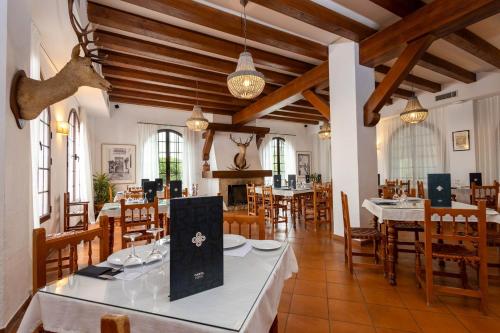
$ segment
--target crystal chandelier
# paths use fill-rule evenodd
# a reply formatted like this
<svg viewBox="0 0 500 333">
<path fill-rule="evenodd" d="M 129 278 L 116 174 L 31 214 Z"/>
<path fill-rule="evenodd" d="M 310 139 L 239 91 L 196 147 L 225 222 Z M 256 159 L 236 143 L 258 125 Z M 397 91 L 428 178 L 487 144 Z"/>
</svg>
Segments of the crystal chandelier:
<svg viewBox="0 0 500 333">
<path fill-rule="evenodd" d="M 409 98 L 406 106 L 404 110 L 400 115 L 401 120 L 407 123 L 412 124 L 417 124 L 423 121 L 427 118 L 428 113 L 427 109 L 423 108 L 416 96 Z"/>
<path fill-rule="evenodd" d="M 322 140 L 326 140 L 331 138 L 331 130 L 329 122 L 324 122 L 320 129 L 318 133 L 319 138 Z"/>
<path fill-rule="evenodd" d="M 198 82 L 196 82 L 196 105 L 193 106 L 193 110 L 191 116 L 187 119 L 186 124 L 189 129 L 195 131 L 200 131 L 204 130 L 208 127 L 209 123 L 207 119 L 204 116 L 201 108 L 198 104 Z"/>
<path fill-rule="evenodd" d="M 261 95 L 265 85 L 264 75 L 255 69 L 253 59 L 251 53 L 246 50 L 246 6 L 248 0 L 241 0 L 241 4 L 243 5 L 244 21 L 244 51 L 240 53 L 236 70 L 227 77 L 227 83 L 230 93 L 237 98 L 244 99 L 251 99 Z"/>
</svg>

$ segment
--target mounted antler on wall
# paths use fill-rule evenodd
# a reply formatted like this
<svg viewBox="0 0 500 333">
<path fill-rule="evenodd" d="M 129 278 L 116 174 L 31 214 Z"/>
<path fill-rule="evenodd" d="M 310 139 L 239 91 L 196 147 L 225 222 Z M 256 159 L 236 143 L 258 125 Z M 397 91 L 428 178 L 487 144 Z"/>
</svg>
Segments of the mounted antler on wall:
<svg viewBox="0 0 500 333">
<path fill-rule="evenodd" d="M 78 22 L 73 12 L 73 6 L 74 0 L 68 0 L 69 15 L 71 24 L 77 35 L 79 43 L 73 48 L 70 61 L 53 77 L 43 81 L 31 79 L 27 77 L 24 71 L 20 70 L 15 74 L 11 84 L 10 105 L 16 119 L 17 124 L 19 128 L 23 128 L 24 124 L 24 120 L 31 120 L 36 118 L 45 108 L 62 100 L 76 93 L 79 87 L 86 86 L 97 88 L 107 91 L 111 88 L 111 84 L 97 73 L 92 66 L 92 62 L 100 63 L 102 56 L 92 53 L 99 48 L 89 49 L 87 45 L 95 43 L 87 37 L 94 31 L 88 25 L 83 28 Z M 80 47 L 83 49 L 85 56 L 80 58 Z"/>
<path fill-rule="evenodd" d="M 251 166 L 246 164 L 246 157 L 245 159 L 246 151 L 247 147 L 249 146 L 253 138 L 253 134 L 243 143 L 241 139 L 242 138 L 239 138 L 239 142 L 233 139 L 232 134 L 230 134 L 230 139 L 236 144 L 240 151 L 240 152 L 235 155 L 233 161 L 234 161 L 234 165 L 230 167 L 230 169 L 235 170 L 244 170 L 249 168 Z"/>
</svg>

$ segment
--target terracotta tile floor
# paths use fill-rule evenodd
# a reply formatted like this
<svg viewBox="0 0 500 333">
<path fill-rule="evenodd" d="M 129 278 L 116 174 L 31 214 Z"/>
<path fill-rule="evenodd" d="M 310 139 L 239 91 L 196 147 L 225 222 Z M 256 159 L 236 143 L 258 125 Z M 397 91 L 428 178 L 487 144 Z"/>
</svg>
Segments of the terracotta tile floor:
<svg viewBox="0 0 500 333">
<path fill-rule="evenodd" d="M 397 270 L 398 287 L 390 287 L 380 270 L 355 270 L 353 276 L 346 271 L 344 263 L 343 242 L 331 239 L 325 230 L 304 230 L 303 225 L 298 225 L 296 230 L 289 228 L 287 234 L 282 223 L 275 232 L 275 239 L 282 240 L 287 239 L 292 245 L 299 264 L 299 272 L 285 282 L 278 311 L 279 331 L 289 333 L 296 332 L 375 333 L 426 332 L 457 333 L 463 332 L 482 333 L 500 333 L 500 281 L 490 280 L 489 294 L 490 310 L 489 316 L 484 316 L 479 310 L 478 301 L 468 298 L 445 296 L 439 296 L 429 308 L 426 304 L 424 291 L 416 288 L 414 273 L 414 256 L 410 254 L 400 254 Z M 81 247 L 79 258 L 82 264 L 86 264 L 85 250 Z M 115 250 L 119 249 L 119 228 L 115 232 Z M 495 252 L 490 255 L 499 261 L 500 256 Z M 270 227 L 266 237 L 272 238 Z M 94 252 L 95 261 L 98 252 L 97 248 Z"/>
</svg>

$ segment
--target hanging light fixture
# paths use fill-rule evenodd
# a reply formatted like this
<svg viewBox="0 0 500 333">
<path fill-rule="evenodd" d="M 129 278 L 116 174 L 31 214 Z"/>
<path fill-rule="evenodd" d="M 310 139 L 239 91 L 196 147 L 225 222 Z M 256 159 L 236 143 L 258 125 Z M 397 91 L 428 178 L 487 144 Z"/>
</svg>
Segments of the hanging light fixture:
<svg viewBox="0 0 500 333">
<path fill-rule="evenodd" d="M 235 72 L 228 75 L 227 80 L 228 89 L 234 97 L 242 99 L 253 99 L 261 94 L 265 85 L 264 75 L 255 69 L 253 59 L 251 53 L 247 51 L 246 44 L 247 37 L 246 32 L 246 5 L 249 0 L 240 0 L 243 7 L 244 19 L 243 23 L 244 25 L 244 51 L 240 53 L 237 66 Z"/>
<path fill-rule="evenodd" d="M 187 119 L 186 124 L 189 129 L 195 131 L 200 131 L 204 130 L 208 127 L 209 123 L 207 119 L 204 116 L 201 108 L 198 103 L 198 83 L 196 80 L 196 105 L 193 106 L 193 110 L 190 118 Z"/>
<path fill-rule="evenodd" d="M 326 140 L 331 138 L 331 130 L 329 122 L 324 122 L 320 129 L 318 133 L 319 138 L 322 140 Z"/>
<path fill-rule="evenodd" d="M 428 113 L 428 109 L 423 108 L 419 101 L 417 95 L 416 97 L 415 93 L 414 96 L 410 97 L 404 110 L 400 115 L 401 120 L 407 123 L 412 124 L 417 124 L 423 121 L 427 118 Z M 414 89 L 412 83 L 412 92 L 414 93 Z"/>
</svg>

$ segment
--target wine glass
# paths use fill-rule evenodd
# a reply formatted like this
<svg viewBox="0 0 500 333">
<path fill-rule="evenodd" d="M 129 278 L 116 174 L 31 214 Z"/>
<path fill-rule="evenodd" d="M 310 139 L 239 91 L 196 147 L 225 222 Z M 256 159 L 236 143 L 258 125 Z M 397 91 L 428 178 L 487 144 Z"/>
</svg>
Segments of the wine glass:
<svg viewBox="0 0 500 333">
<path fill-rule="evenodd" d="M 131 251 L 130 253 L 124 262 L 124 274 L 127 275 L 131 273 L 138 272 L 142 271 L 143 261 L 136 253 L 135 248 L 135 240 L 143 234 L 139 232 L 130 232 L 132 233 L 125 234 L 123 237 L 130 239 L 131 243 Z"/>
<path fill-rule="evenodd" d="M 150 227 L 152 228 L 146 230 L 147 233 L 153 234 L 153 239 L 154 239 L 153 243 L 153 247 L 150 253 L 146 259 L 146 264 L 152 263 L 153 262 L 160 261 L 160 263 L 163 259 L 163 256 L 157 245 L 157 236 L 162 230 L 163 232 L 163 228 L 155 227 Z"/>
</svg>

